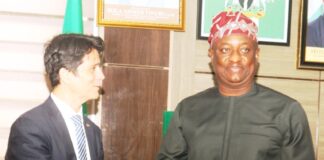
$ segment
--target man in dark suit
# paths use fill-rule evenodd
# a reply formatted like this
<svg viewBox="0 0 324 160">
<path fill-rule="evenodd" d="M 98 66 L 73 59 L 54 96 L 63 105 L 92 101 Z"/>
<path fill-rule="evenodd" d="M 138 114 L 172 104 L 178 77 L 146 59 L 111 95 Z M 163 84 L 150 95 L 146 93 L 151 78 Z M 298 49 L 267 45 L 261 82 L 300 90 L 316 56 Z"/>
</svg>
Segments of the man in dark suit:
<svg viewBox="0 0 324 160">
<path fill-rule="evenodd" d="M 306 42 L 306 46 L 313 47 L 318 47 L 323 48 L 324 46 L 324 28 L 323 30 L 324 22 L 324 14 L 321 14 L 320 16 L 313 21 L 309 22 L 307 28 Z M 324 6 L 324 0 L 322 0 L 321 4 L 318 4 Z M 310 1 L 307 3 L 311 3 L 313 1 Z"/>
<path fill-rule="evenodd" d="M 52 89 L 50 96 L 45 102 L 20 116 L 12 125 L 5 160 L 83 160 L 87 159 L 98 160 L 103 160 L 103 151 L 101 134 L 101 130 L 92 122 L 86 117 L 82 116 L 81 104 L 88 100 L 99 98 L 99 90 L 104 76 L 100 67 L 101 61 L 101 54 L 104 48 L 104 44 L 101 38 L 92 36 L 71 34 L 62 34 L 53 38 L 46 47 L 44 58 L 45 67 Z"/>
</svg>

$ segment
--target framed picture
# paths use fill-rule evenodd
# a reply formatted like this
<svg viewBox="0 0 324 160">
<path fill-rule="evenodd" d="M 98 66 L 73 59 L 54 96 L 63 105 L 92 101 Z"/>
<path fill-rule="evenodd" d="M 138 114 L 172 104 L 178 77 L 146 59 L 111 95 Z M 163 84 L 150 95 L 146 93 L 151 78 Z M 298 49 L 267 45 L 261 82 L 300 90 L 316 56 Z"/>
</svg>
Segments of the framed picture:
<svg viewBox="0 0 324 160">
<path fill-rule="evenodd" d="M 98 0 L 98 25 L 117 27 L 145 28 L 165 29 L 183 31 L 185 26 L 185 0 Z"/>
<path fill-rule="evenodd" d="M 301 9 L 302 9 L 300 17 L 300 32 L 298 40 L 299 40 L 298 53 L 298 68 L 309 69 L 324 69 L 324 27 L 323 29 L 324 21 L 324 15 L 323 17 L 324 9 L 324 0 L 302 0 L 301 5 Z"/>
<path fill-rule="evenodd" d="M 206 39 L 208 38 L 213 16 L 223 11 L 239 11 L 252 19 L 258 26 L 258 40 L 260 44 L 265 44 L 278 45 L 289 46 L 290 40 L 290 28 L 291 6 L 291 0 L 198 0 L 199 4 L 198 13 L 199 22 L 198 27 L 198 32 L 197 39 Z"/>
</svg>

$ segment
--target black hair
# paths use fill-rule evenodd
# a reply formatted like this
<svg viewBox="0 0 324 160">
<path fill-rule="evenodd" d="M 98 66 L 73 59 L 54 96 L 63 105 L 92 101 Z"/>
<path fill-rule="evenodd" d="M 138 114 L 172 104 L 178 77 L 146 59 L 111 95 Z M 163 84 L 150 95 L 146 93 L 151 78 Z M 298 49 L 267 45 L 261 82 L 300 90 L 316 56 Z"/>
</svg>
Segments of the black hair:
<svg viewBox="0 0 324 160">
<path fill-rule="evenodd" d="M 54 37 L 45 47 L 44 61 L 46 73 L 49 79 L 52 89 L 60 83 L 59 71 L 62 67 L 70 71 L 75 72 L 77 68 L 82 62 L 83 57 L 88 54 L 94 49 L 96 49 L 101 57 L 104 49 L 104 44 L 103 40 L 99 37 L 92 36 L 88 35 L 74 34 L 61 34 Z"/>
</svg>

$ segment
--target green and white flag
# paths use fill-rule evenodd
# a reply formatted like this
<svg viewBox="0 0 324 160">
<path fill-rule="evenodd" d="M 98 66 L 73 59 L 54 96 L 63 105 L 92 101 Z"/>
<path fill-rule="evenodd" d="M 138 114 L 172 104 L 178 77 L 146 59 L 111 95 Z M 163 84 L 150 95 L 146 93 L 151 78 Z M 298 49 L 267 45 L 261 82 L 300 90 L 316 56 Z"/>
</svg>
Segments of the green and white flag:
<svg viewBox="0 0 324 160">
<path fill-rule="evenodd" d="M 64 18 L 63 29 L 63 33 L 72 33 L 83 34 L 83 22 L 82 17 L 83 19 L 82 12 L 82 1 L 80 0 L 67 0 L 66 9 Z"/>
</svg>

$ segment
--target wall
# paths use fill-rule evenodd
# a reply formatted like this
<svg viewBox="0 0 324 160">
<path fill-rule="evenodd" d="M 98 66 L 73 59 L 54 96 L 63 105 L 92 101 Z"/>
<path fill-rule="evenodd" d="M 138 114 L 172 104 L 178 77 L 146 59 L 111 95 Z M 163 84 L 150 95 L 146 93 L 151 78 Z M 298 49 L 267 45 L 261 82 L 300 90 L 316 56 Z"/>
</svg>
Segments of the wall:
<svg viewBox="0 0 324 160">
<path fill-rule="evenodd" d="M 324 159 L 324 151 L 323 147 L 324 143 L 323 123 L 324 117 L 323 112 L 320 108 L 324 107 L 323 80 L 323 73 L 320 71 L 302 70 L 296 69 L 299 27 L 299 17 L 301 0 L 293 0 L 292 3 L 290 46 L 260 45 L 261 50 L 260 55 L 260 62 L 261 66 L 257 75 L 257 82 L 264 85 L 277 90 L 298 100 L 303 106 L 308 116 L 315 148 L 318 155 L 318 159 Z M 196 40 L 197 22 L 197 8 L 198 4 L 196 0 L 187 0 L 187 9 L 186 22 L 186 32 L 174 32 L 171 37 L 172 44 L 170 60 L 170 85 L 168 109 L 173 110 L 181 99 L 188 96 L 210 87 L 214 85 L 211 72 L 208 63 L 210 62 L 207 53 L 209 47 L 206 40 Z"/>
<path fill-rule="evenodd" d="M 45 83 L 43 73 L 43 44 L 55 35 L 61 33 L 66 0 L 27 0 L 29 1 L 13 0 L 8 1 L 2 0 L 0 2 L 0 66 L 0 118 L 0 159 L 4 159 L 3 157 L 5 153 L 11 124 L 19 115 L 45 100 L 48 96 L 49 92 Z M 84 33 L 92 33 L 94 29 L 93 22 L 94 1 L 90 0 L 83 0 Z"/>
</svg>

